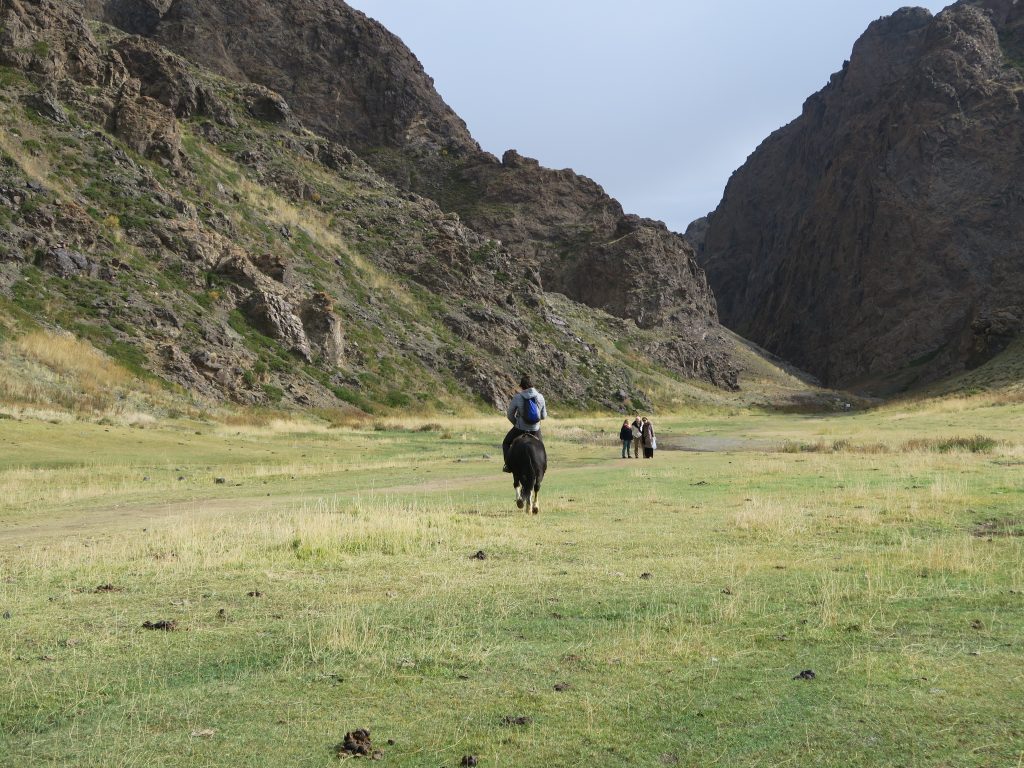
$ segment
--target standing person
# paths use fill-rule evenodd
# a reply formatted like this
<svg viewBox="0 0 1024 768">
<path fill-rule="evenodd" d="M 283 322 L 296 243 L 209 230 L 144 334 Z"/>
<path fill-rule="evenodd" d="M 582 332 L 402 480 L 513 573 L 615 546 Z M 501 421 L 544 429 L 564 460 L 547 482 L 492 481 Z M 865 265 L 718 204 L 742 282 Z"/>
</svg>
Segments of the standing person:
<svg viewBox="0 0 1024 768">
<path fill-rule="evenodd" d="M 644 459 L 653 458 L 656 445 L 656 438 L 652 422 L 645 417 L 642 420 L 642 436 L 644 451 Z"/>
<path fill-rule="evenodd" d="M 622 444 L 621 458 L 626 459 L 630 459 L 630 447 L 633 441 L 633 431 L 627 418 L 623 423 L 621 428 L 619 437 Z"/>
<path fill-rule="evenodd" d="M 632 422 L 633 452 L 633 459 L 639 459 L 640 455 L 640 450 L 642 439 L 642 421 L 638 413 Z"/>
<path fill-rule="evenodd" d="M 520 382 L 521 391 L 512 398 L 506 413 L 508 419 L 513 425 L 512 429 L 507 433 L 502 445 L 504 463 L 503 472 L 509 473 L 511 470 L 508 465 L 508 452 L 513 441 L 519 436 L 525 434 L 530 434 L 542 440 L 540 422 L 547 417 L 546 404 L 543 395 L 533 387 L 531 379 L 528 375 L 524 375 Z"/>
</svg>

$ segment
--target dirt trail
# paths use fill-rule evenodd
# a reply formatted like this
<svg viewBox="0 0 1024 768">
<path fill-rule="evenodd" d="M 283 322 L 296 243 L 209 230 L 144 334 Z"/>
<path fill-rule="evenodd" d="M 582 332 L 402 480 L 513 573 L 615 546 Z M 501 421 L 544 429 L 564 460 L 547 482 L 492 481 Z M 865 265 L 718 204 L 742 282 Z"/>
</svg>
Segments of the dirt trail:
<svg viewBox="0 0 1024 768">
<path fill-rule="evenodd" d="M 214 497 L 166 503 L 126 503 L 97 508 L 81 513 L 71 513 L 39 521 L 15 523 L 0 529 L 0 548 L 28 544 L 35 540 L 51 539 L 63 536 L 89 536 L 104 535 L 132 528 L 143 528 L 169 518 L 189 516 L 202 518 L 243 512 L 264 513 L 293 510 L 325 496 L 351 498 L 422 493 L 434 493 L 477 486 L 508 486 L 511 497 L 511 481 L 509 476 L 489 474 L 451 479 L 438 478 L 420 482 L 373 488 L 335 492 L 325 489 L 323 494 L 307 493 L 293 493 L 225 498 Z M 761 439 L 703 436 L 664 437 L 659 446 L 660 450 L 708 452 L 756 451 L 772 450 L 778 442 Z M 633 467 L 632 462 L 622 463 L 604 460 L 560 469 L 560 474 L 591 471 L 600 467 L 608 471 L 623 471 Z"/>
<path fill-rule="evenodd" d="M 260 497 L 247 497 L 227 499 L 196 499 L 188 501 L 171 503 L 121 504 L 95 509 L 73 516 L 59 516 L 36 522 L 19 522 L 0 530 L 0 546 L 26 543 L 33 539 L 52 538 L 59 536 L 70 536 L 104 534 L 135 527 L 143 528 L 152 523 L 168 517 L 191 515 L 209 515 L 228 514 L 245 510 L 257 512 L 273 510 L 294 505 L 305 497 L 299 496 L 281 496 L 268 499 L 265 494 Z"/>
<path fill-rule="evenodd" d="M 422 492 L 427 493 L 465 488 L 473 485 L 498 482 L 492 475 L 447 480 L 439 479 L 416 483 L 333 493 L 325 490 L 323 494 L 287 493 L 271 496 L 263 495 L 228 498 L 211 498 L 165 503 L 127 503 L 98 508 L 77 515 L 56 517 L 37 522 L 18 522 L 0 530 L 0 546 L 23 544 L 31 540 L 61 536 L 106 534 L 129 528 L 142 528 L 170 517 L 190 516 L 206 517 L 244 512 L 266 513 L 300 508 L 304 503 L 314 503 L 324 496 L 352 498 Z"/>
</svg>

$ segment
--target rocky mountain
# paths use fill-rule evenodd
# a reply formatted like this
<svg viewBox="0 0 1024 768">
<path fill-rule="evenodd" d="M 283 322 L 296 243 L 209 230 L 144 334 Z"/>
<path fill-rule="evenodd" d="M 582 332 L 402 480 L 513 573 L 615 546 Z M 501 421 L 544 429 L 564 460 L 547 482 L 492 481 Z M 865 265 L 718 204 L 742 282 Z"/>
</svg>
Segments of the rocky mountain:
<svg viewBox="0 0 1024 768">
<path fill-rule="evenodd" d="M 520 370 L 530 370 L 560 406 L 580 409 L 664 406 L 709 384 L 734 389 L 741 368 L 770 378 L 771 368 L 717 324 L 712 295 L 687 243 L 658 223 L 630 216 L 595 183 L 568 171 L 551 171 L 511 151 L 500 161 L 480 151 L 463 124 L 444 104 L 411 53 L 383 28 L 339 2 L 196 2 L 192 0 L 87 0 L 84 6 L 59 0 L 0 0 L 0 355 L 14 354 L 8 340 L 35 328 L 63 330 L 89 342 L 135 373 L 202 400 L 374 409 L 451 410 L 472 402 L 503 405 Z"/>
<path fill-rule="evenodd" d="M 84 0 L 87 13 L 126 31 L 148 36 L 188 59 L 234 80 L 261 84 L 281 94 L 304 124 L 324 136 L 351 147 L 376 170 L 398 186 L 435 200 L 445 211 L 457 213 L 472 230 L 501 242 L 525 270 L 539 274 L 543 287 L 647 328 L 666 328 L 672 340 L 648 349 L 649 354 L 675 369 L 730 388 L 736 384 L 736 367 L 729 357 L 730 342 L 718 329 L 715 302 L 687 242 L 660 223 L 629 215 L 593 181 L 566 170 L 549 170 L 511 150 L 500 161 L 479 147 L 460 118 L 444 103 L 416 58 L 400 40 L 377 23 L 337 0 Z"/>
<path fill-rule="evenodd" d="M 979 365 L 1003 348 L 1020 331 L 1024 308 L 1024 5 L 1014 0 L 977 0 L 957 3 L 936 16 L 921 8 L 905 8 L 872 24 L 856 44 L 850 59 L 820 92 L 808 99 L 799 117 L 764 141 L 730 180 L 723 199 L 707 225 L 701 257 L 726 325 L 833 385 L 861 387 L 884 394 Z"/>
</svg>

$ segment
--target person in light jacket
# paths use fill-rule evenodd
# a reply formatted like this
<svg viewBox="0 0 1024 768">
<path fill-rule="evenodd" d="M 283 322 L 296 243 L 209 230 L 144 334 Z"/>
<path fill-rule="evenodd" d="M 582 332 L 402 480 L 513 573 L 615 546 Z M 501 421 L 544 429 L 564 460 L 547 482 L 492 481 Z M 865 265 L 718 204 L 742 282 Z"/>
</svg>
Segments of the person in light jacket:
<svg viewBox="0 0 1024 768">
<path fill-rule="evenodd" d="M 642 439 L 642 421 L 640 416 L 636 415 L 631 425 L 632 429 L 633 443 L 633 459 L 640 459 L 640 451 Z"/>
<path fill-rule="evenodd" d="M 508 464 L 508 451 L 513 441 L 522 434 L 530 434 L 541 440 L 541 423 L 547 416 L 546 403 L 542 394 L 534 388 L 530 376 L 522 376 L 520 383 L 521 390 L 512 399 L 508 407 L 506 415 L 513 426 L 507 434 L 502 445 L 504 463 L 503 472 L 511 472 Z"/>
</svg>

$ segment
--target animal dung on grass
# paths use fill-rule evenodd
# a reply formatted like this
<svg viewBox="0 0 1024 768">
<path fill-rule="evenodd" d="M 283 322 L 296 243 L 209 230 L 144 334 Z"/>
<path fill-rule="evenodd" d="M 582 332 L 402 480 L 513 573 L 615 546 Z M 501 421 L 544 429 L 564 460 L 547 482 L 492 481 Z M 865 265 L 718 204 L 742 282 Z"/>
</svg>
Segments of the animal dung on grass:
<svg viewBox="0 0 1024 768">
<path fill-rule="evenodd" d="M 247 593 L 247 596 L 253 598 L 258 598 L 263 596 L 262 592 L 258 590 L 254 590 Z"/>
<path fill-rule="evenodd" d="M 174 620 L 159 620 L 155 622 L 149 621 L 145 621 L 142 625 L 143 629 L 166 631 L 177 631 L 177 622 Z"/>
<path fill-rule="evenodd" d="M 335 753 L 340 757 L 350 756 L 367 757 L 374 760 L 383 759 L 383 751 L 373 749 L 370 731 L 366 729 L 359 729 L 346 733 L 343 741 L 335 746 Z"/>
<path fill-rule="evenodd" d="M 645 572 L 640 575 L 640 579 L 645 580 L 650 580 L 653 578 L 653 574 L 649 572 Z"/>
<path fill-rule="evenodd" d="M 470 559 L 481 560 L 486 560 L 488 556 L 487 556 L 486 552 L 482 550 L 478 550 L 475 554 L 471 555 Z"/>
<path fill-rule="evenodd" d="M 109 593 L 122 592 L 124 588 L 108 583 L 97 586 L 94 590 L 95 593 Z"/>
<path fill-rule="evenodd" d="M 463 756 L 460 762 L 460 768 L 473 768 L 479 765 L 479 759 L 474 755 L 467 755 Z"/>
<path fill-rule="evenodd" d="M 554 690 L 557 692 L 564 692 L 570 690 L 572 687 L 570 683 L 565 682 L 561 682 L 554 685 Z"/>
<path fill-rule="evenodd" d="M 502 725 L 512 727 L 518 727 L 530 725 L 532 722 L 532 718 L 527 716 L 517 716 L 507 715 L 502 720 Z"/>
<path fill-rule="evenodd" d="M 800 673 L 793 677 L 793 680 L 812 680 L 816 679 L 816 673 L 812 670 L 808 669 L 800 672 Z"/>
</svg>

